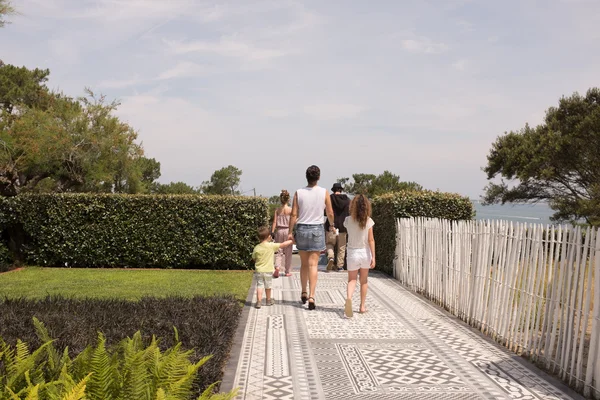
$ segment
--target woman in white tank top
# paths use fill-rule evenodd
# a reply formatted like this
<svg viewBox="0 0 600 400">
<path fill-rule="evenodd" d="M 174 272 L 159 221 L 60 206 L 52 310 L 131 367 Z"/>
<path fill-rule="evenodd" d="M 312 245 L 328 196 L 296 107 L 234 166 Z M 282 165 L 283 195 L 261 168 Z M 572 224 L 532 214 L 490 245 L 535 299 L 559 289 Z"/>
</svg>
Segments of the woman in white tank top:
<svg viewBox="0 0 600 400">
<path fill-rule="evenodd" d="M 289 238 L 295 240 L 301 259 L 301 266 L 300 275 L 302 288 L 301 299 L 304 305 L 308 300 L 308 309 L 315 310 L 315 292 L 318 274 L 318 262 L 321 251 L 325 250 L 324 209 L 330 222 L 330 229 L 335 231 L 334 222 L 334 215 L 331 203 L 330 197 L 325 189 L 317 186 L 320 175 L 320 169 L 314 165 L 308 168 L 306 172 L 307 186 L 298 190 L 294 197 L 289 229 L 290 233 Z M 292 232 L 296 225 L 296 231 L 295 236 Z M 307 282 L 310 286 L 307 294 Z"/>
</svg>

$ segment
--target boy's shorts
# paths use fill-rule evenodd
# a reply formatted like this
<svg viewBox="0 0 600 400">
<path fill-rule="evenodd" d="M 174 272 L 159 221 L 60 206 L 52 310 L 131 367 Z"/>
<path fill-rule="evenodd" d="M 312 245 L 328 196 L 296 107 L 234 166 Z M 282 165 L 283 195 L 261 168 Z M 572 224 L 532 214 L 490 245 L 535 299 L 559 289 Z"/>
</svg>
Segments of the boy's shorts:
<svg viewBox="0 0 600 400">
<path fill-rule="evenodd" d="M 271 289 L 272 282 L 273 276 L 273 272 L 269 273 L 255 272 L 254 275 L 257 281 L 257 288 L 260 288 Z"/>
</svg>

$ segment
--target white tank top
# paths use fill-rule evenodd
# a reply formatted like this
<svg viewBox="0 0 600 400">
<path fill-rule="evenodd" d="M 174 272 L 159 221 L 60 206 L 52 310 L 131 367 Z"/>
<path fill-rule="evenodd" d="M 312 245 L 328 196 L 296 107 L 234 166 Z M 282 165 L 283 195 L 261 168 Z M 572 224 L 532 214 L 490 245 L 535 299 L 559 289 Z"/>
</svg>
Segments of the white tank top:
<svg viewBox="0 0 600 400">
<path fill-rule="evenodd" d="M 298 206 L 298 217 L 297 224 L 316 225 L 324 223 L 325 219 L 324 215 L 325 205 L 325 197 L 327 193 L 326 189 L 318 186 L 307 187 L 297 190 Z"/>
</svg>

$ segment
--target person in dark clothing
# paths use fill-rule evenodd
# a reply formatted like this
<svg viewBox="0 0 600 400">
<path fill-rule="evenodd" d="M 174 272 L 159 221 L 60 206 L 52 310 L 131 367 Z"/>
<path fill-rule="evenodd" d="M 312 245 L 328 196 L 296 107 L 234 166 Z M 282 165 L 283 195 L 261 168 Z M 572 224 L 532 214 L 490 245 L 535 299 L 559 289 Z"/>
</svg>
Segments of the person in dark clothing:
<svg viewBox="0 0 600 400">
<path fill-rule="evenodd" d="M 327 234 L 326 237 L 327 257 L 328 257 L 327 271 L 337 271 L 343 268 L 345 259 L 347 236 L 347 231 L 344 226 L 344 222 L 349 213 L 350 198 L 343 192 L 343 186 L 339 183 L 334 183 L 331 191 L 334 192 L 330 195 L 332 207 L 334 212 L 334 225 L 340 232 L 330 232 L 328 221 L 325 226 Z M 337 258 L 334 251 L 337 245 Z"/>
</svg>

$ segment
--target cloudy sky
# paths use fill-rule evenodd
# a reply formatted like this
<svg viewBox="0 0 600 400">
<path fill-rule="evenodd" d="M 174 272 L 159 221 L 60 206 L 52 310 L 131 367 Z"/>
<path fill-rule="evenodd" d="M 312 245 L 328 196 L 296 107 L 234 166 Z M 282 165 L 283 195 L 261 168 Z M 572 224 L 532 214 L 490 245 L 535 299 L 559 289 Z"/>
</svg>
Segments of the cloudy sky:
<svg viewBox="0 0 600 400">
<path fill-rule="evenodd" d="M 291 190 L 303 185 L 305 168 L 314 163 L 322 168 L 322 184 L 328 188 L 336 178 L 357 173 L 380 173 L 386 169 L 426 187 L 478 197 L 486 183 L 483 168 L 491 143 L 503 132 L 542 122 L 544 111 L 562 96 L 600 85 L 600 0 L 389 0 L 385 1 L 339 0 L 242 0 L 236 1 L 164 0 L 12 0 L 21 15 L 0 32 L 0 57 L 6 63 L 51 69 L 50 87 L 73 96 L 82 95 L 85 87 L 122 102 L 118 114 L 137 129 L 147 155 L 161 161 L 162 182 L 183 181 L 195 186 L 208 179 L 214 170 L 232 164 L 243 170 L 241 188 L 269 196 L 284 188 Z"/>
</svg>

